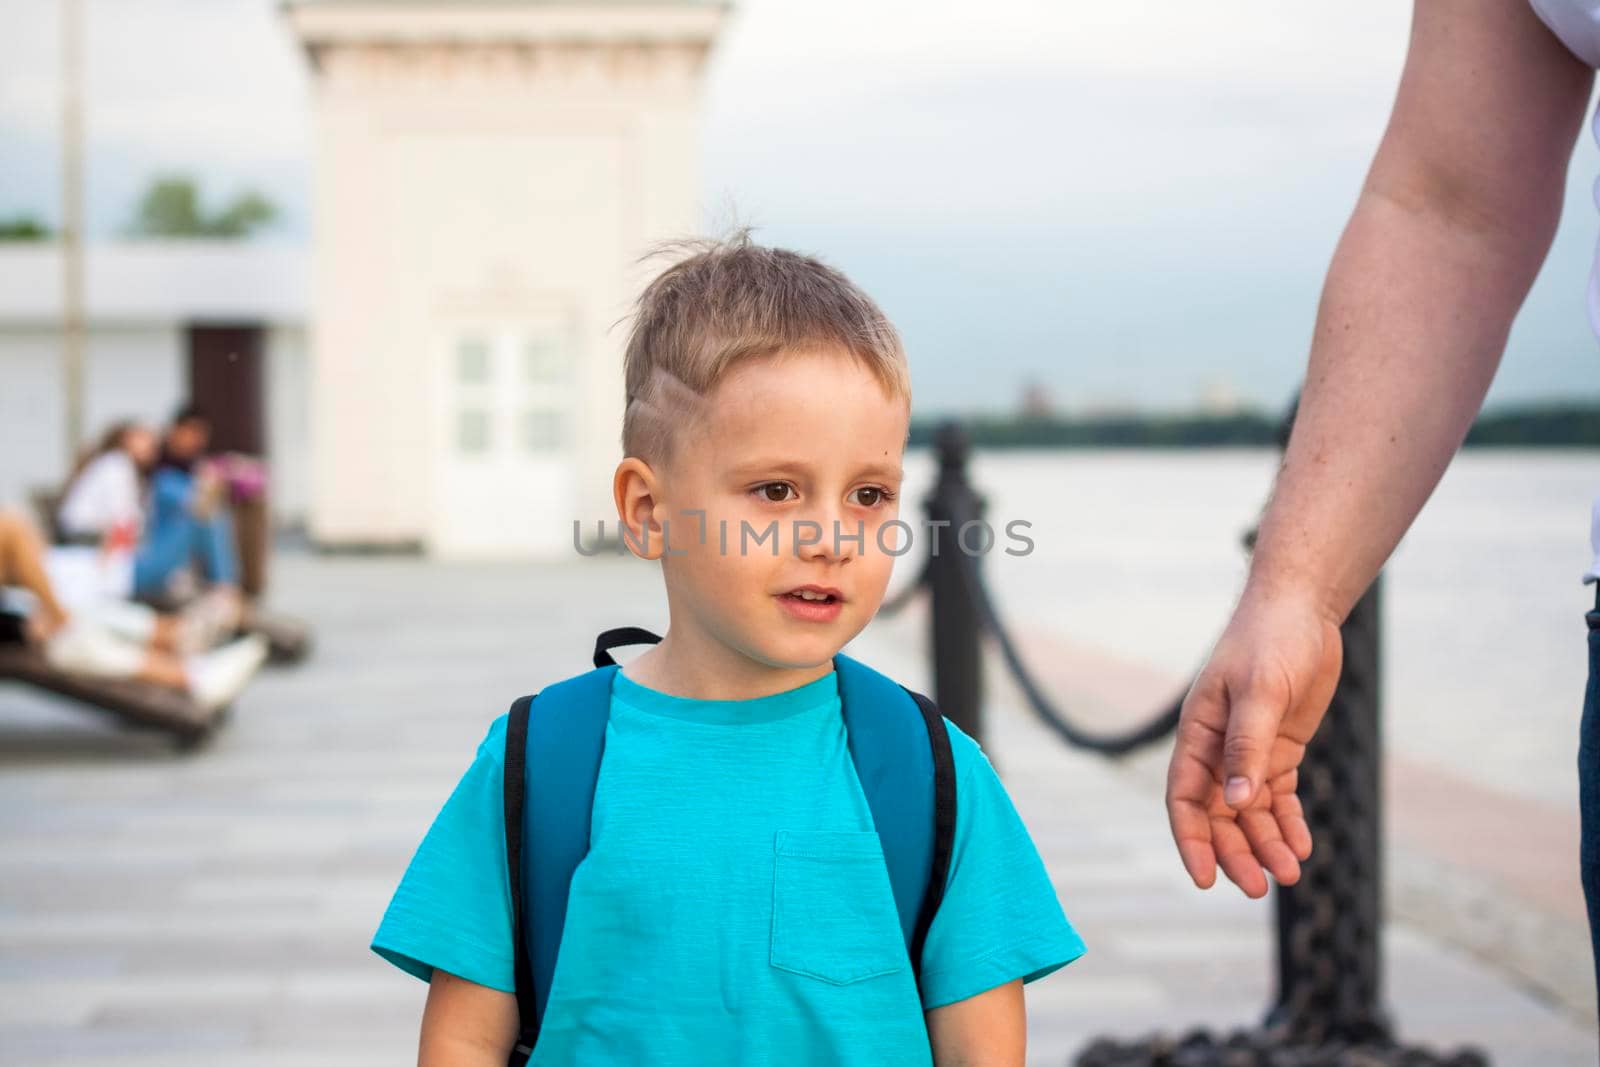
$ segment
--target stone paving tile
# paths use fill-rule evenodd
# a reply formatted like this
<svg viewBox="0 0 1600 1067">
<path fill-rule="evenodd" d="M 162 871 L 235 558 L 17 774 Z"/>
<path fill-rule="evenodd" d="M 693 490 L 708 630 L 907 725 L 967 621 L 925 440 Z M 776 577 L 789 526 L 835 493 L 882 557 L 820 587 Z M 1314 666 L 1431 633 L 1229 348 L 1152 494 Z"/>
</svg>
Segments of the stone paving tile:
<svg viewBox="0 0 1600 1067">
<path fill-rule="evenodd" d="M 584 667 L 594 632 L 618 624 L 664 627 L 657 575 L 631 561 L 596 561 L 575 567 L 429 566 L 413 560 L 283 556 L 275 570 L 278 604 L 317 621 L 318 653 L 304 668 L 264 673 L 215 742 L 193 755 L 62 703 L 0 685 L 0 1064 L 27 1067 L 393 1064 L 413 1061 L 425 986 L 369 953 L 367 941 L 420 835 L 509 697 Z M 1111 764 L 1066 749 L 1019 711 L 1015 693 L 995 675 L 987 747 L 1035 834 L 1066 907 L 1091 947 L 1085 958 L 1030 988 L 1030 1063 L 1059 1067 L 1091 1037 L 1244 1025 L 1257 1021 L 1270 995 L 1270 910 L 1231 891 L 1194 892 L 1173 856 L 1148 763 Z M 1388 933 L 1390 998 L 1405 1034 L 1443 1044 L 1481 1043 L 1499 1065 L 1592 1065 L 1594 1036 L 1486 962 L 1466 956 L 1417 929 L 1397 924 Z M 919 610 L 876 622 L 850 652 L 920 688 L 929 689 Z"/>
</svg>

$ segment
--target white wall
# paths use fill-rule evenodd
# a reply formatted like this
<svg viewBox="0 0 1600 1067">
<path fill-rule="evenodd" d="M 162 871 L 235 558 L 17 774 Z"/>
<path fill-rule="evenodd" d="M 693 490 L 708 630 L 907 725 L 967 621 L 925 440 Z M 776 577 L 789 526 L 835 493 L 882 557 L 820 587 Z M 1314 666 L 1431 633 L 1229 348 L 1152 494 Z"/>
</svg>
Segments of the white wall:
<svg viewBox="0 0 1600 1067">
<path fill-rule="evenodd" d="M 0 324 L 0 505 L 23 505 L 34 487 L 59 485 L 70 467 L 65 440 L 60 332 L 44 325 Z M 85 432 L 91 442 L 115 420 L 132 417 L 160 426 L 188 396 L 187 361 L 184 327 L 175 323 L 97 325 L 88 333 L 85 372 Z M 268 446 L 272 461 L 274 519 L 281 524 L 303 521 L 309 469 L 305 332 L 300 325 L 282 325 L 267 330 L 265 366 Z"/>
<path fill-rule="evenodd" d="M 35 484 L 59 480 L 66 468 L 62 438 L 62 397 L 58 361 L 59 345 L 53 333 L 40 330 L 13 330 L 0 333 L 0 506 L 13 506 L 27 502 L 26 494 Z"/>
<path fill-rule="evenodd" d="M 98 327 L 89 335 L 86 371 L 85 428 L 92 441 L 106 426 L 120 419 L 136 418 L 159 425 L 169 418 L 174 408 L 187 397 L 187 358 L 183 331 L 177 325 L 148 325 L 117 328 Z"/>
<path fill-rule="evenodd" d="M 309 383 L 306 329 L 300 325 L 279 325 L 268 329 L 265 339 L 265 401 L 267 405 L 266 429 L 270 468 L 273 520 L 278 525 L 297 525 L 305 523 L 309 494 L 311 458 L 310 445 Z"/>
<path fill-rule="evenodd" d="M 60 484 L 70 467 L 65 440 L 63 387 L 60 366 L 60 332 L 44 326 L 0 326 L 0 501 L 10 504 L 24 503 L 31 488 Z M 182 399 L 186 383 L 182 333 L 175 325 L 98 326 L 87 335 L 84 400 L 85 432 L 92 442 L 108 424 L 120 418 L 135 418 L 162 422 Z"/>
<path fill-rule="evenodd" d="M 441 556 L 527 556 L 571 552 L 571 521 L 614 520 L 609 481 L 621 454 L 623 316 L 645 273 L 634 262 L 653 240 L 688 233 L 694 225 L 700 73 L 722 12 L 697 5 L 645 3 L 607 9 L 457 8 L 444 4 L 355 7 L 291 6 L 291 15 L 318 61 L 313 317 L 310 370 L 312 448 L 309 529 L 323 543 L 421 543 Z M 496 387 L 468 386 L 472 401 L 460 401 L 451 365 L 464 335 L 514 336 L 553 321 L 569 323 L 577 374 L 570 394 L 572 434 L 556 452 L 541 455 L 513 445 L 518 379 L 496 372 Z M 493 421 L 493 447 L 477 452 L 455 448 L 457 419 L 480 400 Z"/>
</svg>

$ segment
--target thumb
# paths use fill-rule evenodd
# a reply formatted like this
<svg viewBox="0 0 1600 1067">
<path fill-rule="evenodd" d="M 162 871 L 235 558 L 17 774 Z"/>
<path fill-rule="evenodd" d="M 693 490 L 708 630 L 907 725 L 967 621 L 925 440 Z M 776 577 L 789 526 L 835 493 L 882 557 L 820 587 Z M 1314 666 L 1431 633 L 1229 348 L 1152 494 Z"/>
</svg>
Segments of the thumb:
<svg viewBox="0 0 1600 1067">
<path fill-rule="evenodd" d="M 1245 808 L 1263 786 L 1270 754 L 1286 709 L 1286 701 L 1270 687 L 1255 684 L 1247 687 L 1241 695 L 1231 701 L 1223 746 L 1224 803 L 1235 809 Z"/>
</svg>

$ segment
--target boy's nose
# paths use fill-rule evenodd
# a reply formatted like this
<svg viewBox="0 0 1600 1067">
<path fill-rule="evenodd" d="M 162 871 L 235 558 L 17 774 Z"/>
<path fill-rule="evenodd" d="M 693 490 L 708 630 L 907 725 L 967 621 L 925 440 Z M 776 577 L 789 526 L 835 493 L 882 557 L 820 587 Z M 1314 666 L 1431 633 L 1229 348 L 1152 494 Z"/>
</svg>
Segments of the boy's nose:
<svg viewBox="0 0 1600 1067">
<path fill-rule="evenodd" d="M 840 511 L 824 509 L 796 522 L 794 542 L 797 554 L 804 558 L 814 559 L 823 558 L 845 560 L 860 555 L 870 534 L 864 529 L 864 523 L 850 521 Z"/>
</svg>

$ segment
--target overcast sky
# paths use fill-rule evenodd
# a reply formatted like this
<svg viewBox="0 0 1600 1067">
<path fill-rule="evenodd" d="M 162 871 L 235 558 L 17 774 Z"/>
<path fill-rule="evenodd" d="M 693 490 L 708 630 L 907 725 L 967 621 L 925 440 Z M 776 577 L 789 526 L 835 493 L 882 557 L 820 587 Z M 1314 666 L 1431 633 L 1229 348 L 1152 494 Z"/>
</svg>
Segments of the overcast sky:
<svg viewBox="0 0 1600 1067">
<path fill-rule="evenodd" d="M 709 70 L 703 170 L 705 218 L 715 226 L 731 206 L 767 240 L 820 253 L 851 273 L 880 299 L 908 338 L 918 411 L 1010 409 L 1027 380 L 1043 381 L 1061 406 L 1183 407 L 1215 388 L 1276 408 L 1288 399 L 1302 369 L 1322 276 L 1386 117 L 1405 47 L 1410 7 L 1399 0 L 1349 0 L 1339 6 L 1232 0 L 1119 3 L 1031 0 L 948 3 L 889 0 L 746 0 L 736 10 Z M 120 228 L 149 177 L 164 170 L 195 172 L 215 198 L 253 185 L 286 207 L 283 239 L 304 239 L 309 172 L 306 69 L 270 0 L 88 0 L 89 222 L 101 234 Z M 1561 236 L 1518 326 L 1490 402 L 1600 395 L 1600 359 L 1583 317 L 1584 285 L 1599 224 L 1590 194 L 1600 157 L 1586 134 L 1575 158 Z M 0 213 L 56 216 L 58 88 L 56 0 L 0 0 Z"/>
</svg>

